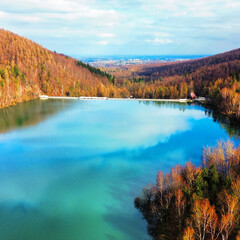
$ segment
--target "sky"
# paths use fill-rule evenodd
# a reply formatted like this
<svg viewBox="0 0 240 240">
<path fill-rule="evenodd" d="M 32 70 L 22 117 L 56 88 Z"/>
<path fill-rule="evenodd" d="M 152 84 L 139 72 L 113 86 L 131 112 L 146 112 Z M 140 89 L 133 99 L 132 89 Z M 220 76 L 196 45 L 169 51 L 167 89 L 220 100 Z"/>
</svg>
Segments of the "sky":
<svg viewBox="0 0 240 240">
<path fill-rule="evenodd" d="M 170 55 L 215 54 L 234 49 L 240 47 L 240 0 L 0 0 L 0 27 L 36 41 L 43 46 L 51 50 L 70 55 L 79 56 L 137 55 Z"/>
</svg>

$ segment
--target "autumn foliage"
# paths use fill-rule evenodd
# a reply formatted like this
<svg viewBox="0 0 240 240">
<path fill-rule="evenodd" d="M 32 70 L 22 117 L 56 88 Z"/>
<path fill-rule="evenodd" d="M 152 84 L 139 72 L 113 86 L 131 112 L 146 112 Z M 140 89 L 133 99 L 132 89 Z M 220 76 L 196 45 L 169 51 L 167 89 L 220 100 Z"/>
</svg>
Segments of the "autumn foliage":
<svg viewBox="0 0 240 240">
<path fill-rule="evenodd" d="M 185 167 L 177 166 L 171 169 L 171 172 L 164 175 L 161 171 L 158 173 L 156 186 L 149 189 L 144 189 L 142 196 L 135 199 L 135 205 L 140 211 L 148 223 L 148 233 L 155 239 L 165 239 L 174 240 L 178 239 L 189 240 L 220 240 L 240 239 L 240 224 L 239 220 L 240 208 L 240 147 L 235 148 L 232 142 L 221 143 L 213 148 L 205 148 L 203 152 L 202 166 L 198 168 L 191 163 L 187 163 Z"/>
<path fill-rule="evenodd" d="M 205 58 L 175 63 L 160 63 L 158 67 L 156 63 L 152 66 L 148 64 L 136 67 L 129 67 L 127 66 L 123 69 L 109 72 L 116 74 L 118 78 L 117 83 L 118 86 L 125 86 L 133 97 L 144 98 L 161 98 L 170 99 L 187 98 L 192 91 L 198 96 L 202 96 L 207 98 L 207 103 L 215 107 L 222 113 L 230 117 L 231 119 L 240 120 L 240 48 L 232 51 Z"/>
<path fill-rule="evenodd" d="M 3 107 L 27 100 L 37 98 L 42 94 L 60 96 L 58 95 L 69 96 L 108 96 L 112 97 L 117 96 L 122 97 L 126 93 L 120 87 L 118 92 L 111 82 L 112 79 L 110 75 L 70 57 L 52 52 L 33 42 L 32 41 L 7 31 L 0 29 L 0 108 Z"/>
<path fill-rule="evenodd" d="M 175 63 L 162 64 L 159 66 L 141 66 L 129 68 L 128 73 L 119 70 L 117 71 L 105 70 L 93 67 L 70 57 L 52 52 L 29 40 L 7 31 L 0 29 L 0 108 L 4 107 L 27 100 L 37 98 L 42 94 L 60 96 L 80 96 L 119 97 L 123 98 L 128 97 L 156 99 L 170 99 L 187 98 L 192 91 L 198 96 L 203 96 L 207 98 L 207 103 L 212 105 L 225 115 L 235 120 L 240 121 L 240 49 L 238 49 L 225 53 L 201 59 Z M 116 74 L 117 78 L 110 74 L 108 73 Z"/>
</svg>

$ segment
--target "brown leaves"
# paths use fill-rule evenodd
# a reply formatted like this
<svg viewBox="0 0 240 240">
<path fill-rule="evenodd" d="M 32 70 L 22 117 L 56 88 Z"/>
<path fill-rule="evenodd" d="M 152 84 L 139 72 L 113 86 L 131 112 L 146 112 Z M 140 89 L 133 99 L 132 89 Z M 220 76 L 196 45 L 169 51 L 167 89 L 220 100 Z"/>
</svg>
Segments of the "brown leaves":
<svg viewBox="0 0 240 240">
<path fill-rule="evenodd" d="M 187 163 L 184 168 L 177 166 L 172 168 L 170 173 L 167 173 L 164 178 L 163 172 L 159 171 L 156 178 L 157 186 L 153 188 L 155 192 L 151 196 L 143 201 L 144 205 L 144 209 L 151 209 L 144 211 L 144 215 L 148 221 L 150 227 L 159 239 L 167 239 L 174 240 L 178 239 L 191 240 L 222 240 L 235 239 L 240 240 L 240 232 L 236 239 L 236 233 L 239 222 L 240 202 L 240 179 L 238 167 L 239 165 L 239 152 L 240 147 L 235 148 L 231 142 L 221 143 L 213 148 L 208 148 L 204 150 L 205 168 L 199 169 L 191 163 Z M 204 194 L 197 194 L 200 190 Z"/>
<path fill-rule="evenodd" d="M 194 240 L 195 239 L 194 234 L 195 233 L 193 228 L 188 226 L 184 231 L 183 240 Z"/>
<path fill-rule="evenodd" d="M 205 199 L 201 200 L 196 200 L 194 204 L 192 212 L 193 212 L 191 217 L 193 225 L 196 230 L 195 230 L 197 238 L 201 240 L 204 240 L 207 232 L 214 231 L 214 227 L 216 227 L 215 221 L 216 223 L 217 219 L 217 216 L 214 207 L 210 205 L 210 203 L 208 199 Z"/>
<path fill-rule="evenodd" d="M 162 191 L 164 187 L 164 175 L 162 171 L 159 171 L 156 178 L 156 184 L 159 190 Z"/>
<path fill-rule="evenodd" d="M 185 169 L 183 171 L 183 175 L 186 181 L 187 185 L 193 186 L 192 185 L 192 184 L 198 171 L 198 170 L 195 165 L 190 162 L 187 162 L 185 166 Z"/>
<path fill-rule="evenodd" d="M 222 239 L 227 240 L 229 237 L 229 235 L 233 228 L 234 222 L 234 216 L 230 213 L 225 214 L 227 215 L 222 215 L 221 221 L 220 221 L 219 225 L 218 229 L 219 227 L 219 234 L 217 234 L 222 236 Z"/>
<path fill-rule="evenodd" d="M 1 54 L 0 61 L 0 72 L 2 73 L 0 79 L 0 96 L 5 96 L 0 98 L 0 108 L 3 107 L 30 99 L 37 98 L 42 94 L 53 95 L 57 96 L 62 95 L 80 96 L 87 95 L 95 96 L 98 94 L 102 96 L 115 96 L 120 95 L 121 88 L 117 94 L 112 88 L 112 86 L 106 76 L 97 74 L 90 72 L 88 68 L 77 65 L 75 59 L 59 54 L 54 53 L 31 41 L 10 32 L 4 30 L 0 30 L 0 50 Z M 16 65 L 19 69 L 19 76 L 15 75 L 13 70 Z M 122 92 L 126 95 L 128 93 Z"/>
<path fill-rule="evenodd" d="M 240 177 L 238 176 L 236 180 L 232 183 L 233 194 L 240 200 Z"/>
<path fill-rule="evenodd" d="M 226 142 L 219 142 L 217 146 L 217 147 L 210 148 L 208 147 L 203 149 L 203 158 L 202 156 L 203 162 L 203 166 L 205 166 L 208 168 L 213 164 L 215 164 L 219 172 L 225 175 L 236 174 L 235 172 L 235 168 L 232 168 L 239 165 L 239 161 L 238 150 L 235 149 L 234 146 L 233 142 L 229 141 Z"/>
</svg>

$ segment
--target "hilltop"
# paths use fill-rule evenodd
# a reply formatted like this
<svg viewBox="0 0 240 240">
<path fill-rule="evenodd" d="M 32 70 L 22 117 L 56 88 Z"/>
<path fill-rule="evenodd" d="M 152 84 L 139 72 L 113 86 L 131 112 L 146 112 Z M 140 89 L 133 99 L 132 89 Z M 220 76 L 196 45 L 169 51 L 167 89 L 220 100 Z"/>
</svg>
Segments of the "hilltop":
<svg viewBox="0 0 240 240">
<path fill-rule="evenodd" d="M 177 75 L 181 75 L 190 74 L 194 72 L 198 69 L 204 67 L 216 66 L 216 65 L 228 62 L 229 63 L 230 63 L 236 60 L 240 60 L 240 49 L 237 49 L 223 53 L 211 56 L 198 59 L 191 60 L 180 62 L 168 64 L 161 64 L 160 66 L 154 65 L 156 66 L 143 66 L 141 70 L 137 72 L 141 76 L 147 76 L 152 77 L 156 79 L 160 77 L 164 77 Z"/>
<path fill-rule="evenodd" d="M 111 84 L 112 79 L 110 75 L 70 57 L 50 51 L 36 43 L 32 41 L 0 28 L 0 108 L 24 101 L 36 98 L 43 94 L 52 95 L 79 96 L 79 95 L 92 96 L 97 96 L 114 95 L 114 91 Z"/>
</svg>

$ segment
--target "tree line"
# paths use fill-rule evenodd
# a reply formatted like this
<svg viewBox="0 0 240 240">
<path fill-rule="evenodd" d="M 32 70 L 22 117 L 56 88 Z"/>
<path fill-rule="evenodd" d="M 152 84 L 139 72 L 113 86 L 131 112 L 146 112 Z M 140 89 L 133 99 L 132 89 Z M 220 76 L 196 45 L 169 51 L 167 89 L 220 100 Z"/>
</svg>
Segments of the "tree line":
<svg viewBox="0 0 240 240">
<path fill-rule="evenodd" d="M 189 240 L 240 240 L 240 147 L 235 148 L 233 143 L 229 141 L 227 142 L 220 142 L 216 147 L 210 148 L 204 148 L 201 167 L 197 167 L 193 164 L 189 162 L 183 167 L 177 165 L 171 169 L 170 173 L 165 174 L 159 170 L 156 179 L 156 185 L 150 188 L 143 190 L 142 196 L 135 199 L 135 206 L 142 214 L 148 225 L 148 232 L 154 239 L 165 240 L 163 239 L 174 240 L 178 239 Z"/>
<path fill-rule="evenodd" d="M 235 59 L 238 53 L 240 56 L 240 50 L 236 50 L 232 58 L 230 53 L 227 53 L 227 58 L 223 53 L 219 61 L 227 60 L 224 62 L 218 63 L 217 59 L 214 63 L 214 56 L 210 58 L 211 60 L 211 64 L 196 68 L 198 61 L 202 62 L 204 60 L 195 60 L 184 63 L 172 64 L 158 68 L 157 67 L 158 72 L 154 72 L 154 68 L 149 76 L 139 75 L 139 77 L 118 79 L 115 85 L 117 86 L 126 87 L 130 95 L 141 98 L 164 98 L 168 99 L 181 98 L 188 98 L 190 93 L 193 92 L 198 96 L 202 96 L 207 98 L 207 103 L 217 109 L 218 111 L 232 119 L 239 121 L 240 119 L 240 59 Z M 188 66 L 189 73 L 186 73 L 186 70 L 179 70 L 177 66 Z M 164 67 L 170 70 L 164 72 Z M 172 73 L 177 73 L 180 75 L 172 75 Z M 208 62 L 206 57 L 203 62 Z M 191 64 L 194 66 L 191 68 Z"/>
<path fill-rule="evenodd" d="M 137 75 L 135 72 L 133 77 L 122 78 L 121 75 L 117 78 L 106 72 L 65 55 L 52 52 L 29 40 L 12 33 L 4 30 L 0 30 L 0 108 L 15 104 L 16 103 L 36 98 L 43 94 L 61 96 L 83 96 L 116 97 L 125 98 L 131 96 L 137 98 L 154 98 L 158 99 L 163 98 L 168 99 L 187 98 L 192 91 L 198 96 L 203 96 L 207 98 L 208 102 L 222 113 L 232 119 L 240 121 L 240 49 L 207 58 L 180 63 L 165 65 L 159 68 L 143 68 L 142 73 L 136 67 Z"/>
<path fill-rule="evenodd" d="M 108 79 L 110 83 L 114 83 L 115 76 L 113 76 L 105 71 L 100 70 L 102 69 L 96 68 L 94 67 L 81 61 L 76 61 L 76 65 L 79 66 L 81 66 L 88 69 L 91 72 L 95 74 L 97 74 L 103 77 L 107 77 L 107 79 Z"/>
</svg>

